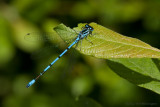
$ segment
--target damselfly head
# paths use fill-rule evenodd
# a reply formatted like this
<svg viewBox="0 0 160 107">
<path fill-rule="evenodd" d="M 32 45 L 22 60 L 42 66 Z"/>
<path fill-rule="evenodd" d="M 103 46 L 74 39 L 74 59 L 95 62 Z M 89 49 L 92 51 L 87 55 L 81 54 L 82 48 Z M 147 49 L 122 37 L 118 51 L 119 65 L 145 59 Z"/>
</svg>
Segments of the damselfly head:
<svg viewBox="0 0 160 107">
<path fill-rule="evenodd" d="M 86 23 L 85 28 L 86 28 L 90 30 L 91 31 L 95 30 L 94 29 L 94 28 L 87 24 Z"/>
</svg>

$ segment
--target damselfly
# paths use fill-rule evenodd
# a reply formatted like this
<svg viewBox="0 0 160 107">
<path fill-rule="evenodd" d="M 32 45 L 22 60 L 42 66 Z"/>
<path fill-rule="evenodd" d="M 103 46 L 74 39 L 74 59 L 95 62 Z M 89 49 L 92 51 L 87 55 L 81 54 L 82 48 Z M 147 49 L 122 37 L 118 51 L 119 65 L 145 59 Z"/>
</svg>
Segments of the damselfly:
<svg viewBox="0 0 160 107">
<path fill-rule="evenodd" d="M 95 29 L 88 24 L 86 24 L 83 28 L 82 26 L 82 31 L 80 31 L 78 35 L 75 39 L 73 43 L 72 42 L 70 46 L 69 44 L 69 47 L 62 52 L 57 58 L 44 69 L 39 75 L 28 83 L 26 87 L 28 88 L 29 87 L 35 83 L 37 79 L 45 73 L 49 68 L 63 56 L 72 46 L 76 44 L 77 44 L 80 40 L 82 44 L 82 41 L 84 38 L 90 42 L 90 43 L 94 44 L 89 40 L 86 38 L 90 35 L 92 35 L 92 31 Z"/>
</svg>

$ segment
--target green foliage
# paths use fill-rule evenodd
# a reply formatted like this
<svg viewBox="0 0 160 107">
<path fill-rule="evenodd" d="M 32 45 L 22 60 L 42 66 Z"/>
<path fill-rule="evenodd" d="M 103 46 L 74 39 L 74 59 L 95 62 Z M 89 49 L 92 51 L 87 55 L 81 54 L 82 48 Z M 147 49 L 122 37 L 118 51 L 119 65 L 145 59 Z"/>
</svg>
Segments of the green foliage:
<svg viewBox="0 0 160 107">
<path fill-rule="evenodd" d="M 160 85 L 160 72 L 158 68 L 154 62 L 149 58 L 160 58 L 160 50 L 157 49 L 137 39 L 124 36 L 106 28 L 95 23 L 90 23 L 90 25 L 94 28 L 93 37 L 88 37 L 93 43 L 93 45 L 86 41 L 82 44 L 81 51 L 80 52 L 87 55 L 91 55 L 98 58 L 108 59 L 108 64 L 112 69 L 115 72 L 122 77 L 135 84 L 141 87 L 143 87 L 151 90 L 159 94 L 160 94 L 160 89 L 159 91 Z M 61 37 L 63 40 L 68 42 L 68 39 L 75 37 L 75 36 L 74 32 L 81 29 L 85 24 L 79 24 L 78 27 L 73 30 L 71 28 L 67 27 L 63 24 L 61 24 L 54 28 L 54 29 Z M 80 47 L 80 45 L 78 49 L 79 51 Z M 110 59 L 113 58 L 115 59 Z"/>
<path fill-rule="evenodd" d="M 148 59 L 157 56 L 159 52 L 156 48 L 160 48 L 159 42 L 160 40 L 160 13 L 160 4 L 159 0 L 80 0 L 82 1 L 74 0 L 1 0 L 0 3 L 0 79 L 0 107 L 38 107 L 42 106 L 49 107 L 99 107 L 99 105 L 106 107 L 119 107 L 132 106 L 157 105 L 160 103 L 159 88 L 159 79 L 160 59 Z M 78 25 L 77 23 L 83 23 L 95 22 L 101 24 L 99 25 L 92 23 L 95 29 L 92 37 L 87 38 L 95 42 L 93 46 L 85 40 L 83 40 L 81 52 L 78 47 L 75 51 L 70 50 L 41 78 L 33 86 L 28 89 L 25 87 L 28 82 L 35 77 L 67 47 L 66 43 L 62 42 L 62 37 L 68 43 L 70 43 L 69 39 L 76 36 L 75 31 L 79 32 L 84 24 L 81 24 L 73 30 L 69 29 L 64 26 L 61 30 L 65 29 L 67 30 L 61 38 L 53 29 L 53 28 L 61 23 L 71 27 Z M 26 40 L 25 35 L 33 32 L 46 32 L 51 32 L 51 34 L 46 37 L 51 39 L 48 41 L 33 41 L 33 36 L 31 40 Z M 148 44 L 143 43 L 133 39 L 133 43 L 123 40 L 119 45 L 118 42 L 124 38 L 130 40 L 128 37 L 120 36 L 117 40 L 113 34 L 109 39 L 110 31 L 100 25 L 104 26 L 125 35 L 142 40 Z M 137 58 L 137 55 L 142 55 L 144 52 L 143 59 L 132 59 L 128 57 Z M 121 53 L 125 58 L 118 58 Z M 134 41 L 136 41 L 140 44 L 133 45 Z M 133 54 L 134 52 L 140 50 L 138 54 Z M 131 45 L 127 46 L 126 42 L 129 42 Z M 121 49 L 115 49 L 117 48 L 121 45 Z M 40 36 L 44 39 L 44 34 Z M 122 51 L 128 49 L 127 52 Z M 105 29 L 104 32 L 100 29 Z M 100 41 L 106 41 L 103 43 Z M 83 54 L 79 54 L 78 51 Z M 104 60 L 103 57 L 107 57 Z M 140 87 L 146 87 L 146 89 Z M 97 31 L 102 31 L 98 33 Z M 71 36 L 64 35 L 66 34 Z"/>
</svg>

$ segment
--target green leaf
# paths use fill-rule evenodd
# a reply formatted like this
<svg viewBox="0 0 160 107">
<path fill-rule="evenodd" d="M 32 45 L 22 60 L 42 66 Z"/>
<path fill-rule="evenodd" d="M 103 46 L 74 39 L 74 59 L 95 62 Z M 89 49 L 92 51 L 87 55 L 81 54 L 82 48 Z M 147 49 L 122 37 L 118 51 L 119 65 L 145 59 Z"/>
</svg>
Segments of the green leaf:
<svg viewBox="0 0 160 107">
<path fill-rule="evenodd" d="M 160 94 L 160 61 L 158 58 L 160 58 L 160 50 L 157 49 L 137 39 L 124 36 L 95 23 L 90 23 L 90 25 L 94 28 L 93 35 L 92 37 L 88 36 L 88 39 L 93 42 L 93 45 L 88 42 L 89 41 L 83 40 L 83 41 L 81 49 L 81 53 L 94 56 L 98 58 L 108 59 L 107 61 L 110 68 L 120 76 L 137 85 L 153 91 L 159 94 Z M 61 24 L 55 28 L 56 32 L 60 35 L 62 39 L 66 41 L 67 40 L 75 37 L 78 35 L 74 32 L 76 31 L 80 31 L 81 29 L 85 24 L 79 24 L 78 27 L 74 28 L 74 30 L 71 29 L 62 24 Z M 158 59 L 150 59 L 152 58 L 156 58 Z M 79 50 L 80 49 L 80 45 L 78 49 Z"/>
<path fill-rule="evenodd" d="M 93 34 L 94 35 L 90 37 L 89 35 L 87 38 L 94 43 L 92 44 L 86 40 L 83 40 L 82 43 L 81 50 L 80 52 L 87 55 L 91 55 L 96 57 L 99 58 L 139 58 L 160 58 L 160 50 L 153 47 L 137 39 L 129 37 L 124 36 L 113 31 L 95 23 L 90 23 L 90 24 L 94 29 Z M 62 24 L 61 24 L 53 29 L 60 35 L 63 40 L 67 41 L 70 39 L 72 39 L 78 35 L 78 34 L 75 33 L 75 31 L 81 31 L 81 28 L 86 24 L 79 24 L 77 28 L 74 28 L 74 30 L 71 29 Z M 80 46 L 76 49 L 80 50 Z"/>
<path fill-rule="evenodd" d="M 54 28 L 54 29 L 60 36 L 64 41 L 69 43 L 71 40 L 77 36 L 76 32 L 72 29 L 68 27 L 67 27 L 63 24 L 61 24 Z"/>
<path fill-rule="evenodd" d="M 120 76 L 137 85 L 141 87 L 143 87 L 153 91 L 159 94 L 160 94 L 160 70 L 157 65 L 156 65 L 152 59 L 148 58 L 123 58 L 119 59 L 111 59 L 107 60 L 109 67 Z M 158 61 L 155 59 L 154 59 L 154 60 Z"/>
</svg>

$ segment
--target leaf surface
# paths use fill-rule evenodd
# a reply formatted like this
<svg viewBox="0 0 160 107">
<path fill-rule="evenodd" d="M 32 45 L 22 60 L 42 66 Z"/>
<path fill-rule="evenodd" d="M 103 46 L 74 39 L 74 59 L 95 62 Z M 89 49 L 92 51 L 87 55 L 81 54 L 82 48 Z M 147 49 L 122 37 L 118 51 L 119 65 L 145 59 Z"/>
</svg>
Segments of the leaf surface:
<svg viewBox="0 0 160 107">
<path fill-rule="evenodd" d="M 93 44 L 84 39 L 82 42 L 82 47 L 80 44 L 79 47 L 77 48 L 79 51 L 81 46 L 81 50 L 80 52 L 87 55 L 91 55 L 96 57 L 99 58 L 139 58 L 160 58 L 160 50 L 153 47 L 135 38 L 127 37 L 113 31 L 95 23 L 91 23 L 88 25 L 90 25 L 94 28 L 93 35 L 87 37 Z M 86 24 L 79 24 L 78 27 L 74 28 L 74 30 L 62 24 L 60 24 L 60 25 L 54 28 L 59 35 L 60 35 L 63 40 L 67 41 L 74 38 L 79 34 L 77 33 L 74 32 L 76 31 L 81 31 L 81 28 Z"/>
</svg>

